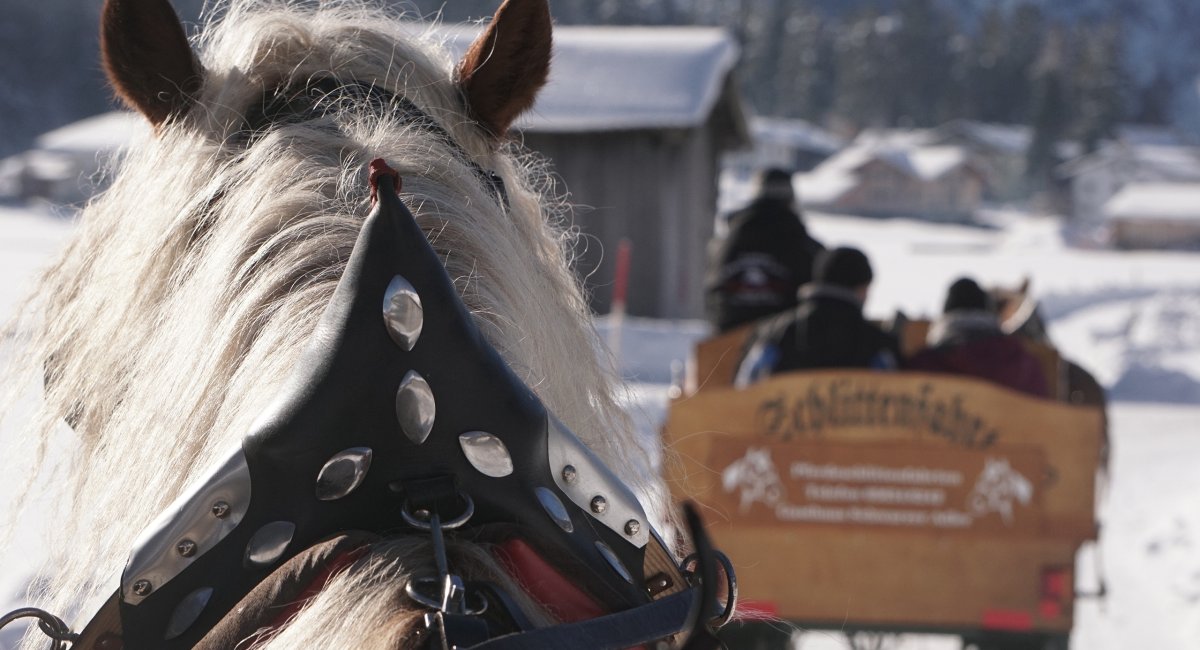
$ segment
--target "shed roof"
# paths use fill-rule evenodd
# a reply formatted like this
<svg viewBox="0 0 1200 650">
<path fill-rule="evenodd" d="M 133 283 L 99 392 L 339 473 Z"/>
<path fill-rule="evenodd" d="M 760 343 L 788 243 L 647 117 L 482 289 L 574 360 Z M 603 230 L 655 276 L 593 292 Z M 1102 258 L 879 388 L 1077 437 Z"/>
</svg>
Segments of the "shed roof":
<svg viewBox="0 0 1200 650">
<path fill-rule="evenodd" d="M 705 123 L 723 98 L 735 102 L 740 140 L 748 141 L 747 128 L 729 78 L 739 56 L 739 47 L 724 29 L 704 27 L 635 27 L 555 26 L 551 76 L 532 109 L 518 120 L 516 127 L 533 132 L 582 132 L 697 127 Z M 447 45 L 457 56 L 464 52 L 479 31 L 469 27 L 446 27 Z"/>
<path fill-rule="evenodd" d="M 1105 204 L 1103 211 L 1106 218 L 1136 221 L 1179 221 L 1200 222 L 1200 183 L 1132 183 L 1124 187 Z"/>
</svg>

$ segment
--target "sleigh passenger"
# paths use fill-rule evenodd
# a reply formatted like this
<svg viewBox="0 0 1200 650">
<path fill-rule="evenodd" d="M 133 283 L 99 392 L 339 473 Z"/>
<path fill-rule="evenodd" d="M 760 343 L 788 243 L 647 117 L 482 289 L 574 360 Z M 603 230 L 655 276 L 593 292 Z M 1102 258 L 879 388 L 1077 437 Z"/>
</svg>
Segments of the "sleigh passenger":
<svg viewBox="0 0 1200 650">
<path fill-rule="evenodd" d="M 824 252 L 818 257 L 814 270 L 814 282 L 801 288 L 797 307 L 759 326 L 751 337 L 746 354 L 739 366 L 735 385 L 744 386 L 773 374 L 793 370 L 827 368 L 865 368 L 881 370 L 897 369 L 899 354 L 897 341 L 864 318 L 862 311 L 873 276 L 868 258 L 858 249 L 843 247 Z"/>
<path fill-rule="evenodd" d="M 1004 334 L 1000 327 L 997 313 L 988 294 L 975 282 L 968 278 L 961 278 L 950 286 L 944 305 L 943 314 L 932 326 L 927 338 L 927 347 L 905 363 L 907 369 L 971 376 L 987 380 L 1030 395 L 1045 397 L 1049 394 L 1045 373 L 1038 359 L 1028 351 L 1017 337 Z"/>
</svg>

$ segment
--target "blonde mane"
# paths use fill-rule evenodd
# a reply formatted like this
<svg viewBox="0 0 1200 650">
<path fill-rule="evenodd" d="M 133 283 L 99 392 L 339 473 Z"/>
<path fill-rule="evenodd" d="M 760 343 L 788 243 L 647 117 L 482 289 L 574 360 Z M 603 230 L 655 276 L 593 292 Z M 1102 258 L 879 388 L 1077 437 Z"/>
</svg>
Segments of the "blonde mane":
<svg viewBox="0 0 1200 650">
<path fill-rule="evenodd" d="M 595 357 L 596 338 L 583 294 L 569 267 L 575 234 L 561 222 L 566 208 L 550 197 L 544 168 L 513 144 L 498 149 L 465 113 L 449 55 L 438 46 L 436 32 L 356 2 L 300 4 L 255 1 L 230 6 L 192 42 L 206 75 L 193 107 L 132 147 L 111 187 L 82 210 L 76 237 L 41 281 L 20 330 L 31 333 L 14 386 L 45 380 L 44 400 L 34 426 L 39 441 L 48 438 L 66 415 L 74 421 L 79 446 L 67 473 L 70 508 L 56 534 L 49 606 L 61 611 L 108 596 L 136 536 L 178 493 L 244 435 L 289 374 L 334 289 L 368 209 L 367 162 L 381 156 L 403 175 L 403 195 L 488 339 L 544 402 L 639 493 L 657 492 L 626 417 L 615 401 L 616 383 Z M 392 647 L 409 633 L 399 592 L 413 559 L 429 553 L 405 547 L 359 571 L 346 572 L 267 647 Z M 474 163 L 503 177 L 511 202 L 501 208 L 470 165 L 431 132 L 388 112 L 349 107 L 310 121 L 279 126 L 247 139 L 244 115 L 276 89 L 324 77 L 370 84 L 408 99 L 443 126 Z M 386 635 L 376 624 L 390 621 Z"/>
</svg>

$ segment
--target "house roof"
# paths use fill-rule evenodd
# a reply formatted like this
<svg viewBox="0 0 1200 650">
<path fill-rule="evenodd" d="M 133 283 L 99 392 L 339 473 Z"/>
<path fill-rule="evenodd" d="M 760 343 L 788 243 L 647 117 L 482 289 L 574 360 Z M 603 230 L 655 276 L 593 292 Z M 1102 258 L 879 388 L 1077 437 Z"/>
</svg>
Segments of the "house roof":
<svg viewBox="0 0 1200 650">
<path fill-rule="evenodd" d="M 858 183 L 858 172 L 871 162 L 881 162 L 914 179 L 927 182 L 935 180 L 956 169 L 966 166 L 972 166 L 968 153 L 963 147 L 950 145 L 901 147 L 891 145 L 897 140 L 888 138 L 887 144 L 861 143 L 853 145 L 834 155 L 808 174 L 802 175 L 799 182 L 803 199 L 815 203 L 822 203 L 834 201 Z"/>
<path fill-rule="evenodd" d="M 35 150 L 87 154 L 116 151 L 124 147 L 137 135 L 148 130 L 149 126 L 145 119 L 135 113 L 127 111 L 112 111 L 81 120 L 42 134 L 35 141 Z"/>
<path fill-rule="evenodd" d="M 960 119 L 949 122 L 936 130 L 943 140 L 950 137 L 959 136 L 985 148 L 1011 155 L 1022 155 L 1029 147 L 1032 131 L 1029 126 L 981 122 L 972 120 Z"/>
<path fill-rule="evenodd" d="M 756 140 L 782 144 L 795 149 L 818 152 L 826 155 L 835 153 L 845 146 L 845 140 L 806 120 L 768 117 L 755 117 L 750 120 L 750 128 Z"/>
<path fill-rule="evenodd" d="M 1126 164 L 1167 180 L 1200 180 L 1200 148 L 1186 146 L 1166 145 L 1129 145 L 1117 143 L 1111 143 L 1090 154 L 1084 155 L 1064 163 L 1058 167 L 1058 173 L 1065 177 L 1072 177 L 1109 165 Z"/>
<path fill-rule="evenodd" d="M 695 27 L 607 27 L 555 26 L 551 76 L 532 109 L 518 120 L 516 127 L 533 132 L 566 132 L 690 128 L 705 124 L 722 99 L 733 103 L 741 139 L 748 142 L 748 131 L 739 101 L 729 78 L 739 56 L 739 48 L 728 32 L 719 28 Z M 445 27 L 446 44 L 455 55 L 461 56 L 479 31 L 470 27 Z"/>
<path fill-rule="evenodd" d="M 1131 183 L 1123 188 L 1104 205 L 1103 211 L 1105 218 L 1136 221 L 1181 221 L 1200 222 L 1200 183 Z"/>
</svg>

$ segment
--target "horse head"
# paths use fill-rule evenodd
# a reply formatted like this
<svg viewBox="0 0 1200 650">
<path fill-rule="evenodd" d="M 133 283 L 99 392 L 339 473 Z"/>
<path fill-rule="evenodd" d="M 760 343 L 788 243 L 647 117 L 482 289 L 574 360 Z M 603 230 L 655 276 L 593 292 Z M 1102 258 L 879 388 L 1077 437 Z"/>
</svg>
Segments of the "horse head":
<svg viewBox="0 0 1200 650">
<path fill-rule="evenodd" d="M 627 417 L 617 405 L 615 376 L 595 358 L 597 343 L 584 296 L 569 267 L 573 241 L 541 167 L 505 136 L 516 118 L 531 106 L 549 71 L 551 26 L 546 0 L 506 0 L 462 58 L 452 63 L 434 32 L 355 2 L 307 4 L 261 1 L 231 4 L 191 41 L 166 0 L 106 0 L 102 23 L 102 63 L 118 97 L 155 127 L 128 154 L 111 188 L 83 209 L 77 236 L 43 279 L 31 309 L 40 316 L 23 362 L 26 375 L 46 380 L 38 433 L 47 438 L 67 415 L 79 439 L 68 492 L 73 511 L 56 551 L 55 608 L 114 601 L 104 572 L 123 565 L 131 547 L 184 566 L 200 555 L 192 538 L 164 541 L 180 520 L 180 504 L 194 504 L 218 478 L 239 475 L 237 449 L 272 427 L 281 394 L 300 404 L 311 396 L 295 378 L 320 366 L 340 313 L 352 314 L 358 278 L 388 246 L 372 244 L 412 226 L 408 243 L 419 240 L 462 312 L 461 340 L 477 341 L 486 365 L 553 415 L 542 428 L 586 459 L 641 495 L 664 494 L 639 448 Z M 255 647 L 406 647 L 428 637 L 426 609 L 403 595 L 413 575 L 444 570 L 447 556 L 467 578 L 500 584 L 538 624 L 571 618 L 514 578 L 513 560 L 469 539 L 440 542 L 437 535 L 385 535 L 348 559 L 283 619 L 261 621 Z M 124 577 L 115 598 L 123 616 L 152 598 L 159 585 Z M 324 465 L 344 483 L 370 461 L 360 447 L 350 447 Z M 255 564 L 253 548 L 287 546 L 295 529 L 262 527 L 247 546 L 246 565 Z M 650 521 L 627 523 L 612 534 L 650 539 L 642 527 L 667 518 L 665 504 L 643 499 Z M 423 415 L 425 388 L 406 374 L 395 399 L 398 418 L 403 396 Z M 369 160 L 387 160 L 378 198 L 365 181 Z M 407 301 L 423 287 L 384 280 L 389 300 Z M 638 594 L 681 590 L 682 585 L 641 590 L 638 581 L 654 578 L 639 566 L 626 579 Z M 202 610 L 212 594 L 197 589 L 173 611 Z M 594 500 L 568 516 L 602 516 L 606 506 Z M 558 491 L 557 508 L 541 504 L 559 524 L 566 492 Z M 217 499 L 211 516 L 225 519 L 234 506 Z M 397 256 L 412 265 L 423 249 Z M 150 524 L 170 504 L 166 524 Z"/>
</svg>

